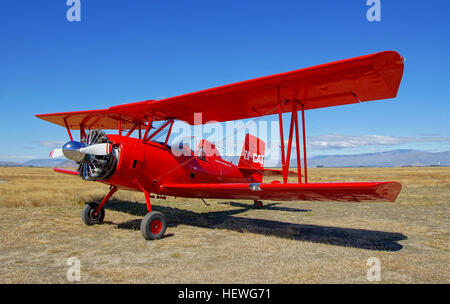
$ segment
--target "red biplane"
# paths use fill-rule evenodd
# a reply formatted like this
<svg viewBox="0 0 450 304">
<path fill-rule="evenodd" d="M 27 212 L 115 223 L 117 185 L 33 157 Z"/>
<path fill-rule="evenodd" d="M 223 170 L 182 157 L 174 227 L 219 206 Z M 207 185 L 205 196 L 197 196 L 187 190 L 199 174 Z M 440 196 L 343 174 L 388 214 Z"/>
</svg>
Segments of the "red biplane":
<svg viewBox="0 0 450 304">
<path fill-rule="evenodd" d="M 144 239 L 159 239 L 166 231 L 166 219 L 163 214 L 152 210 L 150 197 L 174 197 L 253 200 L 257 206 L 262 207 L 262 200 L 297 200 L 354 202 L 369 201 L 395 201 L 402 187 L 398 182 L 308 183 L 305 126 L 305 110 L 349 104 L 396 97 L 404 70 L 403 59 L 397 52 L 387 51 L 245 81 L 160 100 L 148 100 L 111 107 L 107 109 L 35 115 L 39 118 L 66 128 L 70 139 L 61 149 L 56 149 L 49 153 L 51 157 L 65 156 L 79 164 L 77 171 L 53 169 L 58 172 L 79 175 L 85 180 L 96 181 L 110 185 L 110 191 L 101 202 L 87 203 L 81 216 L 86 225 L 101 223 L 105 217 L 104 205 L 117 190 L 143 191 L 145 197 L 148 213 L 141 222 L 141 231 Z M 206 140 L 200 141 L 196 151 L 181 143 L 176 147 L 184 153 L 175 154 L 168 142 L 174 121 L 179 120 L 194 125 L 194 113 L 202 113 L 205 122 L 220 122 L 278 114 L 280 129 L 282 169 L 278 170 L 263 168 L 265 143 L 252 135 L 247 134 L 238 166 L 222 159 L 216 147 Z M 295 131 L 298 183 L 288 183 L 289 167 Z M 287 146 L 285 148 L 282 113 L 292 112 Z M 264 175 L 279 175 L 283 180 L 264 184 Z M 168 130 L 164 142 L 154 141 L 155 136 L 164 129 Z M 80 141 L 74 141 L 70 130 L 80 130 Z M 300 142 L 298 115 L 300 111 L 302 118 L 302 143 Z M 118 134 L 105 134 L 103 130 L 118 130 Z M 303 146 L 303 166 L 301 162 L 300 145 Z M 159 128 L 154 127 L 155 122 L 163 123 Z"/>
</svg>

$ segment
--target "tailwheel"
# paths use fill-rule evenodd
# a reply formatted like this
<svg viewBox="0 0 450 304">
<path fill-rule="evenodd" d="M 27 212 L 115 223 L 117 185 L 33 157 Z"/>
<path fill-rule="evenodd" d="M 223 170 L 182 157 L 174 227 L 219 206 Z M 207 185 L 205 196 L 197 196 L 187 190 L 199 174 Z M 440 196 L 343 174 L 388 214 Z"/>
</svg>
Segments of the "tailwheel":
<svg viewBox="0 0 450 304">
<path fill-rule="evenodd" d="M 103 207 L 97 212 L 96 211 L 100 204 L 97 202 L 89 202 L 91 203 L 87 203 L 83 209 L 82 214 L 82 219 L 85 224 L 89 226 L 96 224 L 102 223 L 105 216 L 105 211 Z"/>
<path fill-rule="evenodd" d="M 152 211 L 147 214 L 142 220 L 140 228 L 141 232 L 143 236 L 146 240 L 153 240 L 161 238 L 164 234 L 167 226 L 166 217 L 161 213 L 156 211 Z"/>
<path fill-rule="evenodd" d="M 263 202 L 258 200 L 255 200 L 254 203 L 254 207 L 257 209 L 262 209 L 263 207 Z"/>
</svg>

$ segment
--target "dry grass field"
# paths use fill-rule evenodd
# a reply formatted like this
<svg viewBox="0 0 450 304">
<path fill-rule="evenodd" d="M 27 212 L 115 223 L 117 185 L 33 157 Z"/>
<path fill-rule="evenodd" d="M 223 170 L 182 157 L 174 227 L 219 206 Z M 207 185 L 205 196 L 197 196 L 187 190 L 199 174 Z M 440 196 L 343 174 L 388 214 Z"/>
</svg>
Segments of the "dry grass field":
<svg viewBox="0 0 450 304">
<path fill-rule="evenodd" d="M 154 209 L 165 213 L 169 222 L 165 237 L 157 241 L 144 241 L 139 230 L 141 218 L 146 214 L 145 200 L 142 193 L 119 191 L 107 206 L 104 224 L 87 227 L 81 221 L 81 211 L 85 202 L 100 199 L 107 193 L 107 186 L 91 182 L 85 182 L 76 177 L 57 173 L 47 168 L 0 168 L 0 283 L 67 283 L 66 274 L 69 268 L 66 264 L 68 257 L 77 257 L 81 263 L 81 283 L 367 283 L 368 259 L 375 256 L 381 260 L 381 283 L 450 283 L 449 209 L 450 197 L 450 168 L 350 168 L 338 169 L 318 168 L 309 170 L 310 182 L 395 180 L 403 183 L 403 189 L 395 203 L 265 202 L 265 210 L 253 209 L 251 201 L 208 201 L 208 207 L 199 200 L 181 199 L 153 200 Z"/>
</svg>

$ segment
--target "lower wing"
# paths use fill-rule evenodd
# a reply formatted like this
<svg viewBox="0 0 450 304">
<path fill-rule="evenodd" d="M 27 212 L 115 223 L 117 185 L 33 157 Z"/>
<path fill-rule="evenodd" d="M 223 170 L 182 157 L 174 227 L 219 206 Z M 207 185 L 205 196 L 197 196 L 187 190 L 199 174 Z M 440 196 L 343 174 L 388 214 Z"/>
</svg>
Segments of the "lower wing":
<svg viewBox="0 0 450 304">
<path fill-rule="evenodd" d="M 402 187 L 400 183 L 396 182 L 350 182 L 348 183 L 255 183 L 251 184 L 247 183 L 232 184 L 234 183 L 222 184 L 165 184 L 161 186 L 162 194 L 179 197 L 209 198 L 224 199 L 238 199 L 290 201 L 295 200 L 318 201 L 362 202 L 363 201 L 383 201 L 394 202 L 396 199 Z"/>
</svg>

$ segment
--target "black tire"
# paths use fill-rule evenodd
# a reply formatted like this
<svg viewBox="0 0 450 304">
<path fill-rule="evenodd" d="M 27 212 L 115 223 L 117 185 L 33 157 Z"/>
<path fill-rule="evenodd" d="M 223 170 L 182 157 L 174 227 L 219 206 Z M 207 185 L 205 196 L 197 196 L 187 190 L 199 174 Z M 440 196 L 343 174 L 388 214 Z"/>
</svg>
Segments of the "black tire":
<svg viewBox="0 0 450 304">
<path fill-rule="evenodd" d="M 258 200 L 259 201 L 254 201 L 254 207 L 257 209 L 262 209 L 264 205 L 263 206 L 263 202 Z"/>
<path fill-rule="evenodd" d="M 95 215 L 95 211 L 98 207 L 100 204 L 97 202 L 89 202 L 91 203 L 87 203 L 83 209 L 82 214 L 82 219 L 85 224 L 89 226 L 96 224 L 99 224 L 103 222 L 105 215 L 105 211 L 103 207 L 100 210 L 97 215 Z"/>
<path fill-rule="evenodd" d="M 147 240 L 153 240 L 161 238 L 164 234 L 167 226 L 166 217 L 161 213 L 156 211 L 152 211 L 145 216 L 144 217 L 141 222 L 140 229 L 143 237 Z"/>
</svg>

